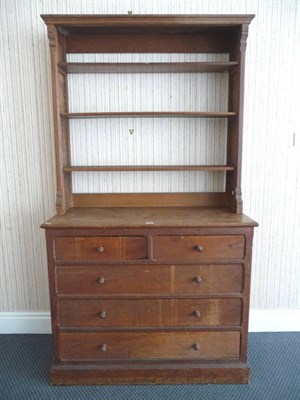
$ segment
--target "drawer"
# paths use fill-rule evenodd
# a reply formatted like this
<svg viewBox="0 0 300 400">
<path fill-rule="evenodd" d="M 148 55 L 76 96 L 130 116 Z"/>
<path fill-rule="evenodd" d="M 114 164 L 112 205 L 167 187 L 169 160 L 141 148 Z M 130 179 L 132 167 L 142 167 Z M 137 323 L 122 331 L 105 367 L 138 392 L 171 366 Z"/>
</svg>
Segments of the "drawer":
<svg viewBox="0 0 300 400">
<path fill-rule="evenodd" d="M 150 295 L 189 294 L 241 293 L 243 285 L 243 266 L 240 264 L 210 264 L 206 265 L 140 265 L 120 266 L 116 265 L 104 266 L 57 266 L 57 290 L 59 294 L 96 295 L 106 295 L 119 294 L 117 295 L 136 294 Z"/>
<path fill-rule="evenodd" d="M 60 335 L 60 349 L 62 360 L 103 360 L 108 359 L 112 360 L 129 359 L 133 360 L 138 359 L 219 359 L 227 358 L 236 359 L 239 357 L 240 341 L 240 333 L 236 331 L 216 331 L 210 332 L 206 331 L 196 332 L 167 332 L 154 331 L 150 332 L 120 332 L 98 333 L 76 333 L 62 332 Z"/>
<path fill-rule="evenodd" d="M 62 327 L 136 327 L 177 327 L 216 326 L 236 326 L 240 325 L 241 315 L 241 299 L 181 299 L 125 300 L 72 300 L 62 299 L 58 301 L 59 319 L 59 325 Z"/>
<path fill-rule="evenodd" d="M 75 260 L 79 261 L 84 260 L 122 260 L 147 259 L 147 237 L 57 237 L 55 241 L 55 256 L 57 260 L 68 260 L 70 261 Z"/>
<path fill-rule="evenodd" d="M 159 261 L 180 260 L 197 260 L 201 261 L 238 259 L 242 259 L 244 256 L 245 240 L 243 235 L 225 235 L 223 236 L 160 236 L 154 237 L 154 244 L 153 251 L 154 259 Z"/>
</svg>

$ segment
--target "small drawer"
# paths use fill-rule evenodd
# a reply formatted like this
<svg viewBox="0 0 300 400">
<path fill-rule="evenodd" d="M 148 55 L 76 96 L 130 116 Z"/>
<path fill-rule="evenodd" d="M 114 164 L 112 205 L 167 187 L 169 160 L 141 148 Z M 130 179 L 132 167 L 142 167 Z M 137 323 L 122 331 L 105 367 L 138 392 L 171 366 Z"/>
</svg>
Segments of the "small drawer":
<svg viewBox="0 0 300 400">
<path fill-rule="evenodd" d="M 186 260 L 197 260 L 201 261 L 218 260 L 243 259 L 245 251 L 245 239 L 243 235 L 205 236 L 158 236 L 154 238 L 153 251 L 154 259 L 159 261 Z"/>
<path fill-rule="evenodd" d="M 55 241 L 55 254 L 56 260 L 74 261 L 89 260 L 124 260 L 147 259 L 147 237 L 57 237 Z"/>
<path fill-rule="evenodd" d="M 115 294 L 119 295 L 134 294 L 152 295 L 185 294 L 204 294 L 241 293 L 243 285 L 243 266 L 240 264 L 210 264 L 206 265 L 131 265 L 121 266 L 117 265 L 89 266 L 57 266 L 57 290 L 59 294 L 88 295 L 108 295 Z"/>
<path fill-rule="evenodd" d="M 241 299 L 180 299 L 116 300 L 78 300 L 60 299 L 58 303 L 59 323 L 60 327 L 71 327 L 75 328 L 80 327 L 92 328 L 99 327 L 131 327 L 135 328 L 152 327 L 186 327 L 209 326 L 239 326 L 241 319 Z"/>
<path fill-rule="evenodd" d="M 103 360 L 108 359 L 113 360 L 162 359 L 235 359 L 239 358 L 240 350 L 240 332 L 236 331 L 231 331 L 171 332 L 152 331 L 150 332 L 119 332 L 97 333 L 74 333 L 64 332 L 60 333 L 60 347 L 62 360 Z"/>
</svg>

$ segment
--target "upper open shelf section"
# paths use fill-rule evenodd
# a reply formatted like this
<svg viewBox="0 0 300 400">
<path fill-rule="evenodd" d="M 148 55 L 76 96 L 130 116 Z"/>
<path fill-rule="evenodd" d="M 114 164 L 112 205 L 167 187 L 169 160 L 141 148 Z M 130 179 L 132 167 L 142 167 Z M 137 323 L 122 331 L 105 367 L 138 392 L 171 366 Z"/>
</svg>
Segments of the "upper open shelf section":
<svg viewBox="0 0 300 400">
<path fill-rule="evenodd" d="M 248 26 L 255 15 L 41 15 L 47 26 L 50 46 L 54 121 L 57 193 L 56 202 L 58 214 L 64 214 L 70 207 L 121 206 L 206 206 L 225 207 L 234 213 L 242 213 L 241 175 L 245 54 Z"/>
</svg>

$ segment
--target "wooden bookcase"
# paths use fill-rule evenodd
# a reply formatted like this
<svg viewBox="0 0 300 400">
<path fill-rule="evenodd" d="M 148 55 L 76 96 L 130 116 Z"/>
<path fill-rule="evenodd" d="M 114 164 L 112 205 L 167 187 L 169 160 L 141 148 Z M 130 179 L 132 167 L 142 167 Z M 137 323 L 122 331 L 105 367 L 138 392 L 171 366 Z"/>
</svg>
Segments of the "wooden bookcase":
<svg viewBox="0 0 300 400">
<path fill-rule="evenodd" d="M 41 15 L 47 26 L 51 53 L 51 62 L 57 193 L 56 199 L 57 215 L 42 225 L 46 230 L 52 322 L 54 359 L 51 371 L 51 381 L 55 384 L 184 383 L 248 383 L 247 344 L 251 260 L 253 228 L 258 224 L 242 214 L 241 171 L 245 52 L 248 27 L 254 15 Z M 81 119 L 117 119 L 121 118 L 161 120 L 166 119 L 219 119 L 226 120 L 226 162 L 215 165 L 210 163 L 84 165 L 72 164 L 70 140 L 72 136 L 71 121 Z M 225 74 L 227 81 L 227 108 L 215 111 L 207 110 L 122 110 L 69 112 L 68 77 L 72 74 L 174 74 Z M 136 173 L 140 172 L 199 173 L 224 173 L 224 190 L 159 193 L 80 193 L 74 190 L 73 174 L 82 173 Z M 227 61 L 147 62 L 69 62 L 68 54 L 225 54 Z"/>
</svg>

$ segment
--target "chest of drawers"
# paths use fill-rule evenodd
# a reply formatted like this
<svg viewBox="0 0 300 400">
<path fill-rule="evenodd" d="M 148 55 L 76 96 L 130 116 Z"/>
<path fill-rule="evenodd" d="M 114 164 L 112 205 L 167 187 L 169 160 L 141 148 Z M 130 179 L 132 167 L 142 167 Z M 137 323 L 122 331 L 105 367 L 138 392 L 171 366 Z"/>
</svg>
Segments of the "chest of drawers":
<svg viewBox="0 0 300 400">
<path fill-rule="evenodd" d="M 77 209 L 82 221 L 75 229 L 73 221 L 67 228 L 68 215 L 54 218 L 45 224 L 47 239 L 53 332 L 54 362 L 52 369 L 52 383 L 64 384 L 158 383 L 203 382 L 247 382 L 249 374 L 247 363 L 247 330 L 252 236 L 254 221 L 235 215 L 235 220 L 241 221 L 239 226 L 228 226 L 152 227 L 99 227 L 97 220 L 89 227 L 84 224 L 84 210 Z M 115 213 L 113 208 L 106 213 Z M 159 207 L 155 212 L 159 216 Z M 134 213 L 133 209 L 126 212 Z"/>
</svg>

